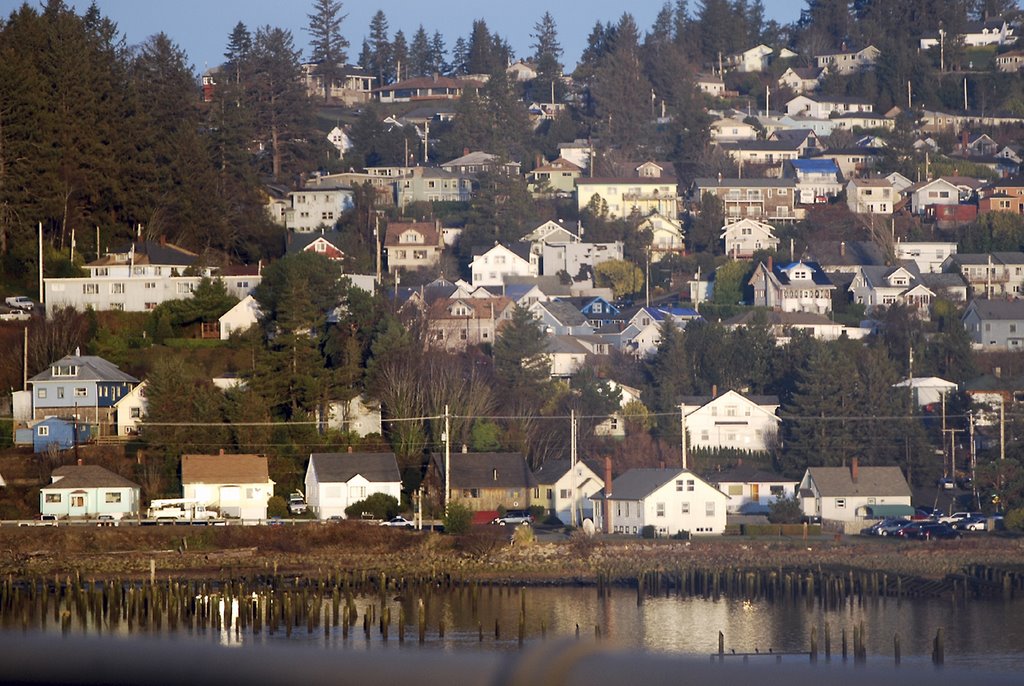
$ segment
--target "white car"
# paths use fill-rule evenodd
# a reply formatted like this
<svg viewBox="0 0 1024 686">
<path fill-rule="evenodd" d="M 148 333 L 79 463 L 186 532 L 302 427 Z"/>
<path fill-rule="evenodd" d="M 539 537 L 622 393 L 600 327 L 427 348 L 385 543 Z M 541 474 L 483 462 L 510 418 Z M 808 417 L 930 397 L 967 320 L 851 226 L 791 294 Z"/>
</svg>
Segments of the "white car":
<svg viewBox="0 0 1024 686">
<path fill-rule="evenodd" d="M 5 312 L 0 312 L 0 321 L 5 321 L 9 322 L 14 321 L 27 321 L 31 319 L 30 313 L 26 311 L 18 309 L 13 309 Z"/>
<path fill-rule="evenodd" d="M 12 296 L 5 299 L 5 303 L 9 306 L 13 308 L 30 311 L 34 308 L 34 304 L 32 300 L 25 296 Z"/>
<path fill-rule="evenodd" d="M 396 516 L 391 519 L 380 522 L 379 526 L 408 528 L 414 528 L 414 524 L 408 520 L 401 516 Z"/>
</svg>

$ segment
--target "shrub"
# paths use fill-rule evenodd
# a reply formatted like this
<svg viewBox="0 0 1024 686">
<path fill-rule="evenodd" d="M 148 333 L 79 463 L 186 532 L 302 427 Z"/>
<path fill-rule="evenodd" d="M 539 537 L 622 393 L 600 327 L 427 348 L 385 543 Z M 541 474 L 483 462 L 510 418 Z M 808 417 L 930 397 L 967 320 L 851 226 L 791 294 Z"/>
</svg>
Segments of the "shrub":
<svg viewBox="0 0 1024 686">
<path fill-rule="evenodd" d="M 656 536 L 656 530 L 654 525 L 647 525 L 642 528 L 641 535 L 642 539 L 654 539 Z"/>
<path fill-rule="evenodd" d="M 531 526 L 517 526 L 513 534 L 512 539 L 513 545 L 519 547 L 527 547 L 536 542 L 536 536 Z"/>
<path fill-rule="evenodd" d="M 780 496 L 773 502 L 769 506 L 769 511 L 768 518 L 769 522 L 777 524 L 793 524 L 800 523 L 803 513 L 800 503 L 796 496 L 789 498 Z"/>
<path fill-rule="evenodd" d="M 289 513 L 287 500 L 280 496 L 273 496 L 268 500 L 267 509 L 267 517 L 287 517 Z"/>
<path fill-rule="evenodd" d="M 448 504 L 447 512 L 442 519 L 445 532 L 451 534 L 464 534 L 469 531 L 472 521 L 472 511 L 466 506 L 457 502 L 453 502 Z"/>
<path fill-rule="evenodd" d="M 1007 530 L 1014 531 L 1024 531 L 1024 508 L 1018 508 L 1009 511 L 1005 516 L 1004 523 Z"/>
<path fill-rule="evenodd" d="M 398 500 L 392 496 L 377 492 L 362 500 L 352 504 L 345 509 L 345 513 L 348 517 L 357 519 L 361 517 L 364 512 L 372 514 L 373 518 L 383 520 L 389 520 L 398 514 L 400 510 Z"/>
<path fill-rule="evenodd" d="M 528 508 L 529 513 L 532 515 L 535 521 L 540 521 L 544 520 L 545 516 L 545 507 L 538 505 L 533 505 Z"/>
</svg>

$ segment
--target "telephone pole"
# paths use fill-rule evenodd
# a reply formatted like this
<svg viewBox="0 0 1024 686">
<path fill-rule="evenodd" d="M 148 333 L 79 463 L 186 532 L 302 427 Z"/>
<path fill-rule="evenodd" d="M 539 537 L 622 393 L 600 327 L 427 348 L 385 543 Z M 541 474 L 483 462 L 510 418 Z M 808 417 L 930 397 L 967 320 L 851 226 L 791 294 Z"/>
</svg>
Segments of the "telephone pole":
<svg viewBox="0 0 1024 686">
<path fill-rule="evenodd" d="M 687 439 L 686 432 L 686 423 L 685 419 L 686 415 L 685 408 L 685 404 L 681 402 L 680 407 L 681 444 L 682 464 L 683 469 L 688 469 Z"/>
<path fill-rule="evenodd" d="M 571 470 L 571 512 L 570 514 L 571 526 L 575 527 L 577 524 L 577 482 L 576 475 L 577 453 L 577 422 L 574 408 L 571 412 L 570 468 Z"/>
<path fill-rule="evenodd" d="M 443 436 L 444 444 L 445 473 L 444 494 L 444 510 L 447 515 L 450 498 L 450 422 L 449 407 L 446 403 L 444 411 L 444 432 Z"/>
</svg>

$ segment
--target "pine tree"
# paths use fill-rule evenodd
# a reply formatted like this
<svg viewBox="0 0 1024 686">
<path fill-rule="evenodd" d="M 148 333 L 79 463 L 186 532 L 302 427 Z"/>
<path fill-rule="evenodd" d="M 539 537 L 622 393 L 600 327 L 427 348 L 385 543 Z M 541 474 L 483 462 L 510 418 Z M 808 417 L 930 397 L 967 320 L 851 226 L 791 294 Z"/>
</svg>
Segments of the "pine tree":
<svg viewBox="0 0 1024 686">
<path fill-rule="evenodd" d="M 451 73 L 456 76 L 462 76 L 468 73 L 468 64 L 469 50 L 468 45 L 464 38 L 458 37 L 453 47 L 452 56 Z"/>
<path fill-rule="evenodd" d="M 505 387 L 509 395 L 522 395 L 538 399 L 550 383 L 549 378 L 550 367 L 545 352 L 547 338 L 540 329 L 534 316 L 527 308 L 517 305 L 512 311 L 510 319 L 503 324 L 494 345 L 495 371 L 499 380 Z"/>
<path fill-rule="evenodd" d="M 610 52 L 606 59 L 602 60 L 590 89 L 593 100 L 599 130 L 604 138 L 615 142 L 627 157 L 636 155 L 638 150 L 648 139 L 652 126 L 652 86 L 643 73 L 640 54 L 638 29 L 631 15 L 627 13 L 622 15 L 615 29 Z"/>
<path fill-rule="evenodd" d="M 563 52 L 557 36 L 557 30 L 554 19 L 549 12 L 545 12 L 540 21 L 534 25 L 534 33 L 531 34 L 535 41 L 531 46 L 534 50 L 533 59 L 536 65 L 537 76 L 532 86 L 535 99 L 549 99 L 554 102 L 560 99 L 563 93 L 562 81 L 561 79 L 563 67 L 560 59 Z"/>
<path fill-rule="evenodd" d="M 243 63 L 249 58 L 252 50 L 252 36 L 245 24 L 239 21 L 230 34 L 224 55 L 226 61 L 224 65 L 224 71 L 233 78 L 235 83 L 241 82 L 241 72 Z"/>
<path fill-rule="evenodd" d="M 325 100 L 327 100 L 334 84 L 338 81 L 347 60 L 347 49 L 350 43 L 341 33 L 341 26 L 347 15 L 342 13 L 342 3 L 337 0 L 314 0 L 313 12 L 307 16 L 309 22 L 307 30 L 311 37 L 311 60 L 318 63 L 318 72 L 322 76 L 325 90 Z"/>
<path fill-rule="evenodd" d="M 428 75 L 435 73 L 440 74 L 448 74 L 453 68 L 446 62 L 446 49 L 443 37 L 439 31 L 435 31 L 431 40 L 431 70 Z"/>
<path fill-rule="evenodd" d="M 391 48 L 392 54 L 394 73 L 393 77 L 396 82 L 408 76 L 409 49 L 404 33 L 400 30 L 395 33 Z"/>
<path fill-rule="evenodd" d="M 368 61 L 361 65 L 376 76 L 379 84 L 384 85 L 391 83 L 394 65 L 391 42 L 389 36 L 389 25 L 386 15 L 382 10 L 378 10 L 371 19 L 369 29 L 368 48 L 369 46 Z"/>
<path fill-rule="evenodd" d="M 422 24 L 420 24 L 413 36 L 409 50 L 408 62 L 406 68 L 407 74 L 411 77 L 427 76 L 433 74 L 433 61 L 430 41 Z"/>
</svg>

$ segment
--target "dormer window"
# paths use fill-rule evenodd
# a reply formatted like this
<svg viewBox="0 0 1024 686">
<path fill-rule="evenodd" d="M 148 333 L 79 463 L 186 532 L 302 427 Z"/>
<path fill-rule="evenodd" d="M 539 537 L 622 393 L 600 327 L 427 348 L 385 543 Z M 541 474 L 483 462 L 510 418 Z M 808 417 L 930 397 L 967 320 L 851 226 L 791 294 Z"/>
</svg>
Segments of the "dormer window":
<svg viewBox="0 0 1024 686">
<path fill-rule="evenodd" d="M 52 367 L 52 375 L 56 377 L 64 377 L 77 376 L 77 365 L 56 365 Z"/>
</svg>

